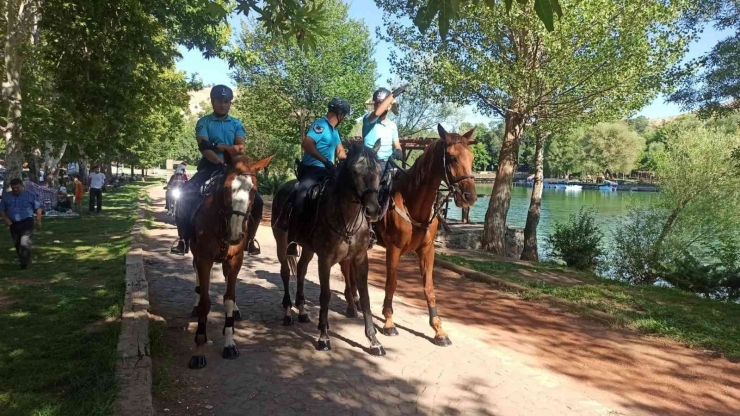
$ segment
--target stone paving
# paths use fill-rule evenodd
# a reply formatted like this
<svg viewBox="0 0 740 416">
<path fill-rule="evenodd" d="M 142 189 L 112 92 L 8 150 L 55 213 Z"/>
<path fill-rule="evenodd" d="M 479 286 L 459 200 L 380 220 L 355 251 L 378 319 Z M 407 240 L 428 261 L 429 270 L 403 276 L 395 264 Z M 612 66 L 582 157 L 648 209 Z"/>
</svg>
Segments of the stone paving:
<svg viewBox="0 0 740 416">
<path fill-rule="evenodd" d="M 242 354 L 235 360 L 221 359 L 224 281 L 219 265 L 213 267 L 211 293 L 213 307 L 209 318 L 207 368 L 195 371 L 186 368 L 194 347 L 195 319 L 189 317 L 194 301 L 195 277 L 189 256 L 184 258 L 167 253 L 177 233 L 163 211 L 163 190 L 153 189 L 155 227 L 147 231 L 146 262 L 152 312 L 165 320 L 162 341 L 167 354 L 155 357 L 155 407 L 157 414 L 190 415 L 395 415 L 418 414 L 443 415 L 524 415 L 737 414 L 740 410 L 740 378 L 737 365 L 722 359 L 707 358 L 669 342 L 646 339 L 629 333 L 607 329 L 576 317 L 496 291 L 480 283 L 464 280 L 447 271 L 436 270 L 438 308 L 453 345 L 445 348 L 434 346 L 414 258 L 402 261 L 401 280 L 394 305 L 399 337 L 377 336 L 387 351 L 386 357 L 373 357 L 364 350 L 367 344 L 361 319 L 345 317 L 344 284 L 337 266 L 333 269 L 330 320 L 333 351 L 315 351 L 319 285 L 315 263 L 309 268 L 305 291 L 312 323 L 282 327 L 282 288 L 272 235 L 265 221 L 257 236 L 262 245 L 262 256 L 246 258 L 237 285 L 237 301 L 245 320 L 236 322 L 235 340 Z M 370 296 L 376 324 L 381 325 L 383 250 L 372 250 Z M 681 353 L 654 383 L 648 381 L 665 350 Z M 628 356 L 618 347 L 631 342 L 644 349 Z M 643 354 L 648 354 L 653 367 L 640 365 Z M 714 389 L 691 398 L 695 389 Z M 682 370 L 695 379 L 682 382 Z M 706 375 L 712 383 L 704 386 L 700 380 Z M 688 358 L 698 360 L 686 367 Z"/>
</svg>

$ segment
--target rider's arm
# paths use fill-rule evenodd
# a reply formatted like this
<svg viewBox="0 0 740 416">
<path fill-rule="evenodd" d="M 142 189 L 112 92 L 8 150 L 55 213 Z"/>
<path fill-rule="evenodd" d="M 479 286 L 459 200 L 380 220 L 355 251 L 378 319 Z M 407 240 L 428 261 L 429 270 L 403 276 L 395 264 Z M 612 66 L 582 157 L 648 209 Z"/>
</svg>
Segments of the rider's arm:
<svg viewBox="0 0 740 416">
<path fill-rule="evenodd" d="M 219 165 L 223 163 L 216 153 L 213 150 L 209 149 L 202 149 L 201 152 L 204 157 L 209 161 L 214 164 Z M 200 143 L 203 141 L 208 141 L 208 137 L 197 137 L 196 140 Z"/>
<path fill-rule="evenodd" d="M 305 136 L 302 142 L 302 147 L 305 152 L 316 159 L 322 162 L 326 162 L 328 161 L 317 149 L 315 140 L 309 136 Z"/>
<path fill-rule="evenodd" d="M 222 153 L 228 151 L 230 152 L 239 154 L 243 154 L 245 149 L 245 137 L 236 136 L 234 145 L 230 145 L 218 144 L 217 147 Z"/>
<path fill-rule="evenodd" d="M 336 156 L 337 160 L 342 160 L 346 158 L 346 152 L 342 144 L 340 142 L 337 146 L 336 151 Z"/>
<path fill-rule="evenodd" d="M 379 117 L 389 109 L 394 99 L 393 94 L 389 94 L 378 107 L 377 109 L 376 109 L 368 115 L 367 120 L 370 123 L 374 123 Z"/>
</svg>

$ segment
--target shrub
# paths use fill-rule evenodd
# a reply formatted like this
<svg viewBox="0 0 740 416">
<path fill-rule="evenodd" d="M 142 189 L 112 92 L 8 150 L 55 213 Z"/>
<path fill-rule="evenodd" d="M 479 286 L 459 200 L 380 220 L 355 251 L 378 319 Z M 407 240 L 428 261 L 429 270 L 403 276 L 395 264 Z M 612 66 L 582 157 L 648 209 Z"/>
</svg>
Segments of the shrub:
<svg viewBox="0 0 740 416">
<path fill-rule="evenodd" d="M 653 208 L 634 208 L 629 211 L 626 221 L 613 233 L 613 246 L 610 251 L 609 260 L 610 270 L 616 278 L 634 284 L 653 284 L 658 280 L 660 272 L 659 265 L 662 253 L 654 253 L 653 249 L 665 220 L 665 214 Z"/>
<path fill-rule="evenodd" d="M 259 193 L 264 196 L 273 196 L 279 189 L 283 184 L 292 178 L 292 176 L 285 174 L 266 174 L 263 172 L 258 172 L 256 176 L 257 176 L 258 186 Z"/>
<path fill-rule="evenodd" d="M 554 232 L 546 238 L 546 243 L 549 249 L 551 257 L 562 259 L 570 267 L 582 270 L 592 270 L 596 268 L 599 258 L 602 254 L 602 244 L 603 234 L 600 229 L 595 223 L 593 213 L 582 209 L 578 213 L 572 215 L 567 223 L 555 223 Z"/>
</svg>

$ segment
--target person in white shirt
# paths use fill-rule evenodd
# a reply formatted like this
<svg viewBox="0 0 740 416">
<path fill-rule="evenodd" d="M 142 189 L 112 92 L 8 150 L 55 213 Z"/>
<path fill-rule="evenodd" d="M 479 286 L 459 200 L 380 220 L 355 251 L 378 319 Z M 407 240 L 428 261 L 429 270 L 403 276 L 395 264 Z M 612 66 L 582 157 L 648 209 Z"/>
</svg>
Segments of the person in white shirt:
<svg viewBox="0 0 740 416">
<path fill-rule="evenodd" d="M 89 175 L 88 182 L 90 190 L 88 213 L 92 213 L 95 209 L 96 214 L 100 212 L 102 207 L 102 190 L 104 186 L 106 178 L 104 174 L 100 172 L 100 167 L 95 166 L 92 173 Z"/>
</svg>

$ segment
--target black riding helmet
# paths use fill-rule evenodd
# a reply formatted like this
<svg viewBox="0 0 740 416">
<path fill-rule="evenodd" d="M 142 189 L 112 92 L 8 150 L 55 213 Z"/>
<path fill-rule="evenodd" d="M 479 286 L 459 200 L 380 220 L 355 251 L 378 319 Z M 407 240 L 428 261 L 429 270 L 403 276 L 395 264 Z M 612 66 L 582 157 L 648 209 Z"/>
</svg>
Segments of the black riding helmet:
<svg viewBox="0 0 740 416">
<path fill-rule="evenodd" d="M 338 116 L 349 116 L 351 113 L 351 108 L 349 104 L 345 100 L 335 97 L 329 102 L 328 107 L 328 112 L 334 113 Z"/>
<path fill-rule="evenodd" d="M 228 86 L 222 85 L 216 85 L 211 89 L 210 96 L 211 99 L 224 99 L 233 100 L 233 91 Z"/>
<path fill-rule="evenodd" d="M 375 104 L 379 104 L 383 102 L 391 93 L 391 91 L 385 88 L 382 87 L 378 89 L 373 93 L 372 100 Z"/>
</svg>

